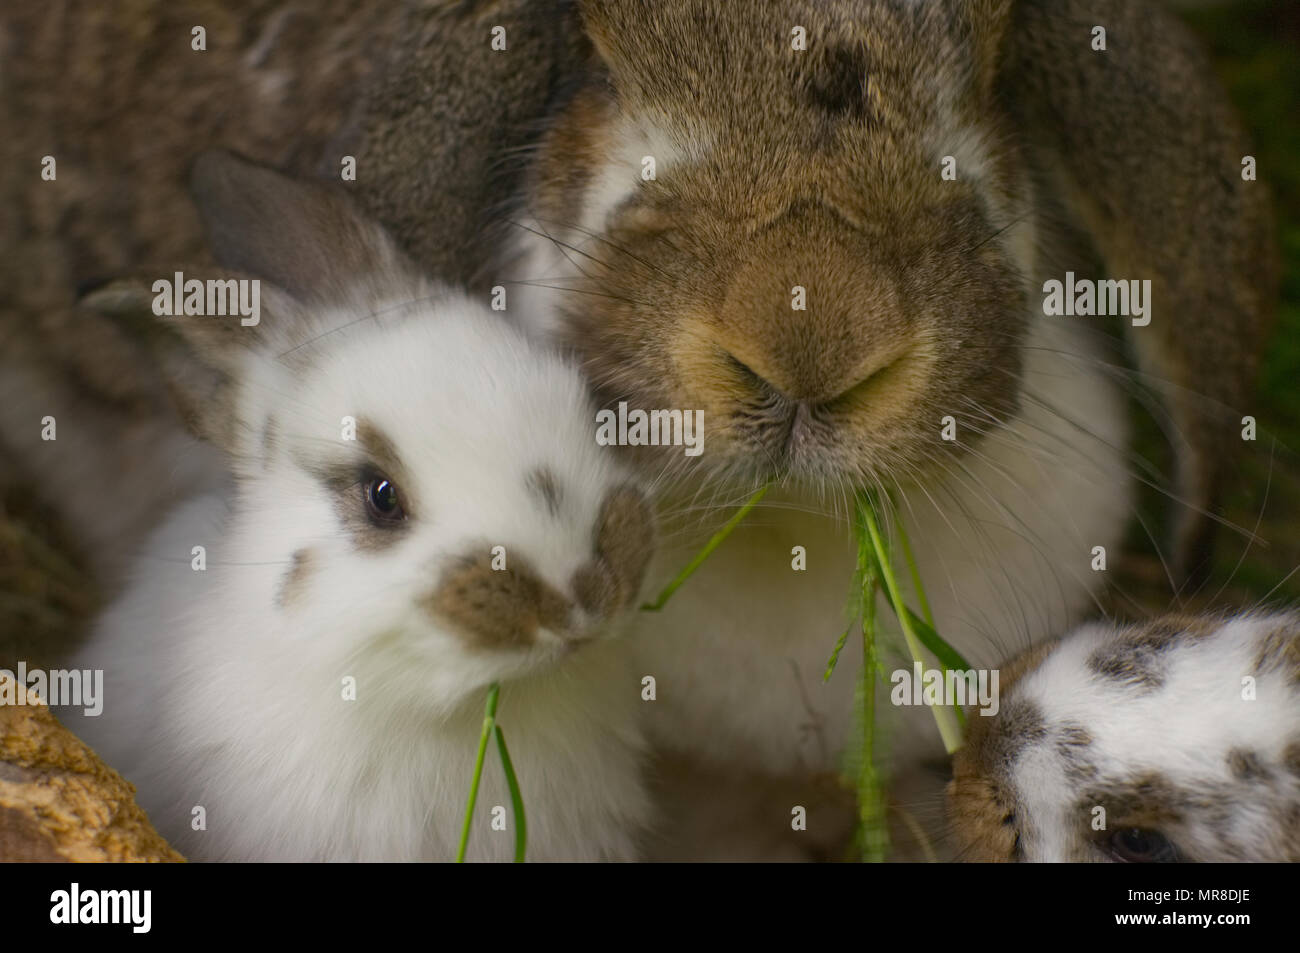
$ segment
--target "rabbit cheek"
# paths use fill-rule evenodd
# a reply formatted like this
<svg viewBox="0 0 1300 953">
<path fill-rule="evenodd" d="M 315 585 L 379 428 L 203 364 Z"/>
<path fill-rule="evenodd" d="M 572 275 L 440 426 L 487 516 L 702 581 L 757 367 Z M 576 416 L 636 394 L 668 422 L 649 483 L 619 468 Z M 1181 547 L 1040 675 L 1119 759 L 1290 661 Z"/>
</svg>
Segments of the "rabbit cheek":
<svg viewBox="0 0 1300 953">
<path fill-rule="evenodd" d="M 526 650 L 537 645 L 541 628 L 561 635 L 569 629 L 572 612 L 571 602 L 538 577 L 517 556 L 509 569 L 493 570 L 490 557 L 467 557 L 449 571 L 435 590 L 423 600 L 423 608 L 438 621 L 448 623 L 464 641 L 467 648 L 481 651 Z"/>
<path fill-rule="evenodd" d="M 980 775 L 973 759 L 959 757 L 955 763 L 955 776 L 947 788 L 948 814 L 959 843 L 958 859 L 965 862 L 1011 862 L 1018 859 L 1019 838 L 1015 829 L 1015 813 L 1008 808 L 996 785 Z"/>
<path fill-rule="evenodd" d="M 594 619 L 604 619 L 624 608 L 637 597 L 653 548 L 653 518 L 647 499 L 638 491 L 631 488 L 622 488 L 611 493 L 602 504 L 595 531 L 596 558 L 575 572 L 571 585 L 580 606 Z"/>
</svg>

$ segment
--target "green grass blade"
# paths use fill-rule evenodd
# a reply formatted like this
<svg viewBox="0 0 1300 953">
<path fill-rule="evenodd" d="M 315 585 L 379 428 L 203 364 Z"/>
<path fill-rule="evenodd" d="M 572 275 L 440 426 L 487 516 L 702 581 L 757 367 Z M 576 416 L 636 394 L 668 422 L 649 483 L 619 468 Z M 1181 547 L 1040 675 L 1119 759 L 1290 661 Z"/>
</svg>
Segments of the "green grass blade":
<svg viewBox="0 0 1300 953">
<path fill-rule="evenodd" d="M 887 544 L 882 535 L 870 499 L 860 496 L 858 507 L 876 555 L 876 561 L 881 573 L 887 595 L 901 624 L 905 640 L 914 660 L 922 661 L 922 644 L 913 625 L 915 614 L 908 611 L 903 601 L 890 561 Z M 945 706 L 929 706 L 931 710 L 948 753 L 954 753 L 961 745 L 963 740 L 960 723 L 951 709 Z"/>
<path fill-rule="evenodd" d="M 840 654 L 847 641 L 848 636 L 852 630 L 851 623 L 844 631 L 837 641 L 828 662 L 824 675 L 824 682 L 829 680 L 836 666 Z"/>
<path fill-rule="evenodd" d="M 961 654 L 947 643 L 927 621 L 922 619 L 909 607 L 903 606 L 920 641 L 936 658 L 945 668 L 956 671 L 968 671 L 971 667 Z"/>
<path fill-rule="evenodd" d="M 904 609 L 910 617 L 918 637 L 925 646 L 939 661 L 946 671 L 970 671 L 971 667 L 961 654 L 947 643 L 930 624 L 916 616 L 912 609 L 904 605 Z M 954 703 L 953 707 L 958 723 L 964 734 L 966 723 L 966 716 L 961 707 Z"/>
<path fill-rule="evenodd" d="M 654 602 L 643 604 L 639 610 L 654 612 L 660 611 L 674 593 L 698 568 L 713 551 L 717 548 L 770 489 L 770 483 L 757 490 L 728 522 L 718 531 L 691 561 L 669 584 L 659 595 Z"/>
<path fill-rule="evenodd" d="M 512 803 L 515 823 L 515 863 L 523 863 L 525 859 L 527 836 L 527 823 L 522 799 L 517 779 L 508 751 L 502 730 L 499 724 L 494 724 L 493 729 Z"/>
<path fill-rule="evenodd" d="M 489 736 L 493 731 L 499 696 L 499 684 L 493 683 L 488 692 L 485 715 L 481 735 L 461 837 L 456 859 L 456 863 L 463 863 L 467 848 L 473 815 L 476 803 Z"/>
<path fill-rule="evenodd" d="M 909 570 L 915 592 L 922 611 L 922 615 L 930 630 L 934 632 L 934 624 L 933 615 L 924 590 L 901 513 L 895 523 L 905 559 Z"/>
<path fill-rule="evenodd" d="M 865 541 L 860 537 L 860 564 L 862 568 L 861 598 L 863 653 L 864 657 L 861 678 L 861 689 L 863 709 L 863 740 L 862 759 L 859 766 L 858 795 L 861 845 L 864 862 L 882 863 L 888 858 L 889 844 L 884 785 L 876 765 L 875 737 L 876 727 L 874 718 L 878 661 L 876 639 L 878 574 L 874 563 L 865 551 Z"/>
</svg>

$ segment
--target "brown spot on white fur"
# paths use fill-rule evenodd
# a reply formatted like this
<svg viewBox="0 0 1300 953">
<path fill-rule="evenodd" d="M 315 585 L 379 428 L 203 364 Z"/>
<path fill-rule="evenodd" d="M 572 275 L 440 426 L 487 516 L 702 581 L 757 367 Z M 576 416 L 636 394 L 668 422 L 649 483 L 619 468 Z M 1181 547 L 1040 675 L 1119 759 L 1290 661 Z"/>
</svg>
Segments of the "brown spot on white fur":
<svg viewBox="0 0 1300 953">
<path fill-rule="evenodd" d="M 282 607 L 290 606 L 300 597 L 311 569 L 312 559 L 311 552 L 307 547 L 298 550 L 293 554 L 290 567 L 283 577 L 276 599 L 277 604 Z"/>
<path fill-rule="evenodd" d="M 425 610 L 455 626 L 471 646 L 486 650 L 521 649 L 535 645 L 540 627 L 563 635 L 568 634 L 572 613 L 572 603 L 538 576 L 520 556 L 513 556 L 507 569 L 492 570 L 490 553 L 485 546 L 483 553 L 465 557 L 448 571 L 439 586 L 424 601 Z"/>
<path fill-rule="evenodd" d="M 1093 805 L 1105 806 L 1107 814 L 1107 826 L 1109 830 L 1127 827 L 1157 829 L 1171 825 L 1179 820 L 1181 807 L 1187 802 L 1187 794 L 1162 775 L 1155 773 L 1148 773 L 1133 778 L 1084 791 L 1078 802 L 1082 809 L 1090 810 Z"/>
<path fill-rule="evenodd" d="M 541 499 L 550 515 L 555 516 L 559 513 L 562 496 L 559 482 L 553 471 L 545 467 L 538 467 L 529 474 L 526 481 L 529 490 Z"/>
<path fill-rule="evenodd" d="M 366 417 L 357 420 L 355 448 L 347 443 L 340 445 L 335 458 L 322 461 L 313 455 L 319 450 L 314 446 L 310 453 L 299 450 L 294 454 L 298 464 L 332 492 L 335 513 L 360 552 L 373 552 L 388 547 L 401 538 L 411 519 L 423 511 L 410 494 L 411 482 L 394 444 L 384 431 Z M 385 479 L 393 484 L 406 519 L 377 522 L 370 517 L 366 502 L 367 485 L 373 479 Z"/>
<path fill-rule="evenodd" d="M 1289 743 L 1283 752 L 1282 759 L 1282 764 L 1287 771 L 1296 778 L 1300 778 L 1300 738 Z"/>
<path fill-rule="evenodd" d="M 1281 626 L 1268 633 L 1262 640 L 1256 661 L 1256 670 L 1262 674 L 1273 671 L 1283 671 L 1293 686 L 1300 686 L 1300 626 Z"/>
<path fill-rule="evenodd" d="M 653 517 L 645 497 L 637 490 L 626 486 L 609 494 L 602 504 L 596 525 L 595 540 L 596 559 L 576 572 L 572 584 L 579 603 L 587 612 L 597 617 L 605 617 L 627 605 L 638 593 L 653 547 Z"/>
<path fill-rule="evenodd" d="M 1164 616 L 1146 623 L 1132 626 L 1123 630 L 1118 638 L 1098 649 L 1089 660 L 1089 666 L 1097 674 L 1148 690 L 1160 687 L 1164 681 L 1162 656 L 1186 640 L 1203 638 L 1213 633 L 1214 627 L 1205 620 L 1196 617 Z"/>
<path fill-rule="evenodd" d="M 1234 777 L 1240 780 L 1249 780 L 1262 779 L 1270 773 L 1256 752 L 1243 749 L 1234 749 L 1229 751 L 1226 759 L 1230 771 Z"/>
</svg>

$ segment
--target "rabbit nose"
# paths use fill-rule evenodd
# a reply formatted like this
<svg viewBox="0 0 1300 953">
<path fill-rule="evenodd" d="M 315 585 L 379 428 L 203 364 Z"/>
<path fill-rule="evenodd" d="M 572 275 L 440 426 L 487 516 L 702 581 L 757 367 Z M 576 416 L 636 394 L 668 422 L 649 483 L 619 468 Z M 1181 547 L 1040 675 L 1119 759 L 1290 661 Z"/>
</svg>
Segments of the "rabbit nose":
<svg viewBox="0 0 1300 953">
<path fill-rule="evenodd" d="M 864 361 L 854 368 L 842 369 L 834 367 L 810 368 L 816 361 L 812 354 L 807 361 L 792 359 L 781 363 L 787 365 L 769 369 L 762 375 L 731 353 L 726 354 L 726 361 L 753 390 L 778 396 L 787 403 L 793 423 L 805 420 L 818 408 L 849 397 L 899 363 L 910 348 L 910 342 L 901 342 L 899 347 L 870 353 Z M 764 367 L 772 362 L 763 362 Z"/>
<path fill-rule="evenodd" d="M 790 400 L 821 406 L 847 394 L 898 360 L 910 345 L 912 325 L 901 305 L 902 296 L 890 266 L 873 255 L 863 238 L 827 209 L 806 206 L 787 215 L 758 236 L 730 280 L 714 326 L 714 341 L 728 356 L 733 372 Z"/>
<path fill-rule="evenodd" d="M 423 608 L 435 619 L 450 626 L 471 647 L 490 650 L 522 649 L 537 644 L 542 631 L 564 633 L 570 629 L 574 614 L 571 601 L 548 584 L 523 555 L 516 555 L 503 567 L 493 565 L 493 557 L 487 546 L 456 559 L 442 571 L 439 584 L 423 601 Z"/>
</svg>

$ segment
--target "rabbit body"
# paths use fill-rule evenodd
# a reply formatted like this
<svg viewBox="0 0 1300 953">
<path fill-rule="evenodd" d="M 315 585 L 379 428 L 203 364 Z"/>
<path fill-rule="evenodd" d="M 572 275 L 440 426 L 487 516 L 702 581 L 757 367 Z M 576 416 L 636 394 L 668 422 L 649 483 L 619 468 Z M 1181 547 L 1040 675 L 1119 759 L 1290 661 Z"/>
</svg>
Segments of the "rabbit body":
<svg viewBox="0 0 1300 953">
<path fill-rule="evenodd" d="M 201 161 L 195 187 L 219 257 L 271 277 L 260 293 L 265 311 L 255 327 L 212 316 L 176 316 L 171 323 L 220 380 L 189 398 L 203 433 L 228 451 L 232 475 L 227 489 L 185 502 L 152 537 L 122 598 L 101 617 L 76 665 L 105 671 L 105 713 L 71 725 L 134 784 L 159 829 L 191 858 L 226 860 L 448 860 L 455 856 L 489 684 L 502 683 L 499 715 L 522 787 L 532 859 L 630 859 L 649 812 L 640 784 L 639 686 L 624 646 L 608 641 L 617 614 L 635 600 L 654 540 L 645 496 L 594 442 L 594 412 L 577 369 L 500 321 L 486 306 L 419 278 L 380 231 L 355 214 L 343 197 L 231 157 Z M 514 852 L 514 820 L 498 830 L 490 811 L 511 804 L 494 753 L 486 767 L 470 847 L 473 859 L 508 859 Z M 99 306 L 121 308 L 130 288 L 99 293 Z"/>
</svg>

